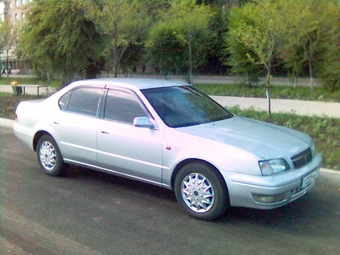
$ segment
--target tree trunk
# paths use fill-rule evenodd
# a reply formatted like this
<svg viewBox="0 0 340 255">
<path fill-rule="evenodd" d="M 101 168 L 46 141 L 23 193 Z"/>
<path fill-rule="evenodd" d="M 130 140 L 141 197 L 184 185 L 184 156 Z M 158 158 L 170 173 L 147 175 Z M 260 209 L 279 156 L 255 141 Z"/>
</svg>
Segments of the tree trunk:
<svg viewBox="0 0 340 255">
<path fill-rule="evenodd" d="M 108 78 L 109 77 L 110 67 L 111 51 L 111 50 L 109 50 L 109 51 L 106 63 L 106 78 Z"/>
<path fill-rule="evenodd" d="M 192 78 L 193 69 L 192 64 L 192 47 L 191 42 L 188 43 L 189 55 L 189 84 L 192 84 L 193 83 Z"/>
<path fill-rule="evenodd" d="M 271 113 L 271 101 L 269 88 L 271 84 L 271 69 L 269 66 L 267 75 L 266 88 L 266 95 L 268 103 L 268 107 L 267 114 L 270 115 Z"/>
<path fill-rule="evenodd" d="M 314 89 L 313 71 L 312 63 L 309 59 L 308 63 L 309 61 L 309 67 L 310 81 L 310 86 L 312 93 Z"/>
<path fill-rule="evenodd" d="M 118 60 L 118 40 L 117 29 L 117 25 L 118 24 L 114 23 L 114 27 L 113 40 L 113 49 L 114 71 L 114 77 L 117 78 L 118 76 L 118 68 L 119 64 Z"/>
<path fill-rule="evenodd" d="M 114 59 L 114 78 L 117 78 L 118 76 L 118 68 L 119 64 L 117 60 L 118 59 Z"/>
<path fill-rule="evenodd" d="M 9 50 L 7 48 L 6 53 L 6 62 L 7 76 L 7 82 L 9 78 L 9 55 L 8 54 Z"/>
<path fill-rule="evenodd" d="M 266 95 L 268 103 L 268 107 L 267 114 L 270 115 L 271 113 L 271 101 L 269 88 L 267 85 L 266 90 Z"/>
</svg>

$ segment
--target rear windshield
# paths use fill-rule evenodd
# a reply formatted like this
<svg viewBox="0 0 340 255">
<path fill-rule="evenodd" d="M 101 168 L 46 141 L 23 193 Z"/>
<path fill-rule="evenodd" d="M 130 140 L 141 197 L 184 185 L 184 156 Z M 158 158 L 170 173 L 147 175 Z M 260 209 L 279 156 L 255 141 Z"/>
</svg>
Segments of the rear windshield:
<svg viewBox="0 0 340 255">
<path fill-rule="evenodd" d="M 233 117 L 233 115 L 205 94 L 191 86 L 175 86 L 173 87 L 158 88 L 141 90 L 142 92 L 163 121 L 170 127 L 181 127 L 197 125 L 227 119 Z"/>
</svg>

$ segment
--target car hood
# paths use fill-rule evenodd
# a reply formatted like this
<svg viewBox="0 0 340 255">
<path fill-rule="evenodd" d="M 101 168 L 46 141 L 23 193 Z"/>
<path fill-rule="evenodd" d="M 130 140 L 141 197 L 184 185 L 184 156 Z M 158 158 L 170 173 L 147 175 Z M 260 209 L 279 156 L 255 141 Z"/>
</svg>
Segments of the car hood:
<svg viewBox="0 0 340 255">
<path fill-rule="evenodd" d="M 188 127 L 178 128 L 177 130 L 184 133 L 211 140 L 242 149 L 265 159 L 268 159 L 287 156 L 290 157 L 308 148 L 311 142 L 311 138 L 305 134 L 283 127 L 258 121 L 247 119 L 235 116 L 235 117 L 221 121 L 204 124 Z"/>
</svg>

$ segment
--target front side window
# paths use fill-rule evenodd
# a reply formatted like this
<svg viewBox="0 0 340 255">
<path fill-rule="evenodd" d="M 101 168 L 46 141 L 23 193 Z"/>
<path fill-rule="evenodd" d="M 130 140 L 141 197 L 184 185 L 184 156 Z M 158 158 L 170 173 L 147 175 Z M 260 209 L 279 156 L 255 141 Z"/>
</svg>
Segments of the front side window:
<svg viewBox="0 0 340 255">
<path fill-rule="evenodd" d="M 132 93 L 126 91 L 116 90 L 109 90 L 106 101 L 105 106 L 104 115 L 104 119 L 112 120 L 120 122 L 132 124 L 135 117 L 147 117 L 147 114 L 143 107 L 140 105 L 139 101 L 136 96 Z"/>
<path fill-rule="evenodd" d="M 233 117 L 233 115 L 206 95 L 198 90 L 190 86 L 177 86 L 173 87 L 169 87 L 152 89 L 147 89 L 142 91 L 145 96 L 163 121 L 170 127 L 182 127 L 202 124 L 225 119 Z"/>
<path fill-rule="evenodd" d="M 82 114 L 90 116 L 97 116 L 99 102 L 101 97 L 103 93 L 103 89 L 93 88 L 81 88 L 70 91 L 60 98 L 59 102 L 59 106 L 61 110 L 71 112 Z"/>
</svg>

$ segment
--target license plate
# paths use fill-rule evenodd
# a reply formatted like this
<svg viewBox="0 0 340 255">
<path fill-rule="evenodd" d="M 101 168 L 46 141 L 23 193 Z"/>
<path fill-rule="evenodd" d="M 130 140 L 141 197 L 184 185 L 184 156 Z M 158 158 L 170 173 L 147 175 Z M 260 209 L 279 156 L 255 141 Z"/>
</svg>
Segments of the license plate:
<svg viewBox="0 0 340 255">
<path fill-rule="evenodd" d="M 306 176 L 302 178 L 302 182 L 301 187 L 302 189 L 311 184 L 318 176 L 318 172 L 316 171 L 313 172 Z"/>
</svg>

